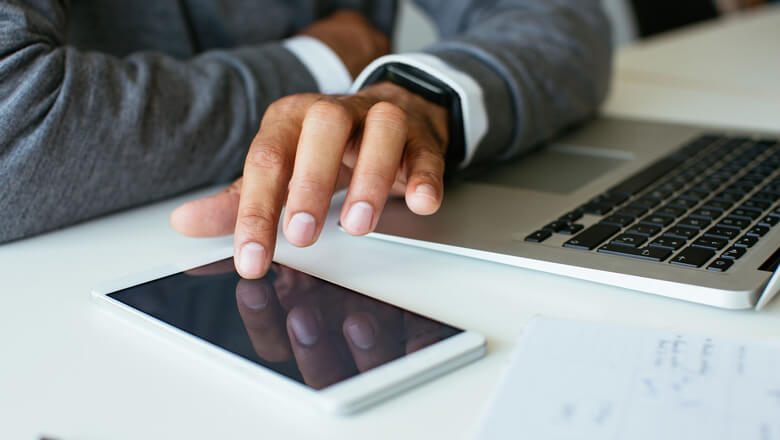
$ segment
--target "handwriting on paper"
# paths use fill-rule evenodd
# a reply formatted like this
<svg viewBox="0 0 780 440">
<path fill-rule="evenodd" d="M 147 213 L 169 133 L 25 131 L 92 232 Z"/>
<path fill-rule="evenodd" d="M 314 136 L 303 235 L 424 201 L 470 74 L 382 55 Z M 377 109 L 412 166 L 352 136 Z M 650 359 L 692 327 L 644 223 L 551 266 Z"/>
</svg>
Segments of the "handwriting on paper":
<svg viewBox="0 0 780 440">
<path fill-rule="evenodd" d="M 732 340 L 558 320 L 535 319 L 519 342 L 511 364 L 479 431 L 479 438 L 599 439 L 666 440 L 701 438 L 731 440 L 780 440 L 780 345 Z"/>
</svg>

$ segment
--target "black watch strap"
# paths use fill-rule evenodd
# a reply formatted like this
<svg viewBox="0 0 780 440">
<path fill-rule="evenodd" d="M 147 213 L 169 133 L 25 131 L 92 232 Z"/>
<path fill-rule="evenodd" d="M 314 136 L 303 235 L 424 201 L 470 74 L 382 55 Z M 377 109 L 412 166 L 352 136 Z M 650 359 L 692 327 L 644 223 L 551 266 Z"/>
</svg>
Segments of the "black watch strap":
<svg viewBox="0 0 780 440">
<path fill-rule="evenodd" d="M 412 66 L 400 63 L 389 63 L 382 66 L 372 73 L 364 83 L 364 87 L 382 81 L 389 81 L 419 95 L 425 99 L 436 104 L 441 105 L 449 109 L 450 144 L 448 145 L 446 159 L 448 170 L 457 170 L 465 157 L 465 144 L 462 109 L 459 96 L 456 91 L 442 81 L 423 71 Z"/>
</svg>

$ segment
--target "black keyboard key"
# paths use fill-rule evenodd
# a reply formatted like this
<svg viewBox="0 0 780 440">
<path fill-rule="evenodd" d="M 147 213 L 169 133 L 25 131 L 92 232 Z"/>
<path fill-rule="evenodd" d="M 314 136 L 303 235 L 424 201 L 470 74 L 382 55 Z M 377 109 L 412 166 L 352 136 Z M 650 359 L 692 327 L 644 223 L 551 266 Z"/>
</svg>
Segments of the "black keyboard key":
<svg viewBox="0 0 780 440">
<path fill-rule="evenodd" d="M 743 203 L 741 207 L 744 208 L 753 208 L 758 210 L 763 211 L 767 210 L 772 204 L 755 198 L 751 198 Z"/>
<path fill-rule="evenodd" d="M 770 183 L 762 188 L 760 192 L 766 193 L 775 194 L 775 195 L 780 194 L 780 184 L 772 183 Z"/>
<path fill-rule="evenodd" d="M 674 221 L 674 218 L 672 217 L 661 215 L 652 214 L 645 217 L 641 220 L 641 223 L 646 224 L 662 227 L 666 227 Z"/>
<path fill-rule="evenodd" d="M 730 208 L 734 204 L 729 201 L 717 199 L 712 199 L 704 202 L 703 207 L 705 208 L 725 210 Z"/>
<path fill-rule="evenodd" d="M 626 233 L 620 235 L 611 241 L 612 244 L 627 246 L 632 247 L 639 247 L 647 241 L 647 237 L 643 235 L 634 234 L 630 233 Z"/>
<path fill-rule="evenodd" d="M 721 258 L 738 259 L 746 253 L 746 249 L 742 247 L 732 246 L 725 251 L 721 254 Z"/>
<path fill-rule="evenodd" d="M 681 207 L 682 208 L 689 209 L 696 205 L 698 201 L 688 199 L 678 198 L 673 200 L 668 204 L 671 206 Z"/>
<path fill-rule="evenodd" d="M 602 223 L 614 225 L 622 227 L 628 226 L 630 224 L 634 222 L 634 217 L 628 216 L 626 215 L 614 214 L 602 219 Z"/>
<path fill-rule="evenodd" d="M 780 216 L 780 206 L 777 206 L 770 214 L 770 215 L 775 216 Z"/>
<path fill-rule="evenodd" d="M 610 192 L 624 193 L 634 195 L 651 185 L 683 162 L 683 160 L 670 157 L 666 157 L 656 162 L 639 172 L 630 177 L 611 189 Z"/>
<path fill-rule="evenodd" d="M 732 187 L 734 186 L 729 186 L 723 191 L 726 193 L 732 194 L 736 197 L 735 201 L 736 200 L 740 199 L 746 195 L 748 191 L 744 191 L 738 188 Z"/>
<path fill-rule="evenodd" d="M 525 239 L 525 241 L 528 242 L 538 243 L 542 242 L 551 236 L 553 234 L 549 231 L 545 230 L 540 230 L 528 235 Z"/>
<path fill-rule="evenodd" d="M 722 185 L 719 183 L 705 181 L 699 183 L 694 187 L 691 189 L 698 191 L 705 192 L 703 193 L 708 194 L 717 189 Z"/>
<path fill-rule="evenodd" d="M 624 202 L 628 199 L 628 195 L 620 193 L 606 193 L 598 196 L 591 200 L 590 203 L 597 203 L 611 206 L 613 207 L 620 204 Z"/>
<path fill-rule="evenodd" d="M 762 177 L 757 175 L 747 174 L 743 176 L 736 182 L 738 182 L 744 184 L 750 185 L 754 186 L 759 184 L 765 179 Z"/>
<path fill-rule="evenodd" d="M 730 227 L 734 227 L 739 229 L 743 229 L 750 225 L 751 221 L 743 218 L 728 216 L 720 221 L 718 225 Z"/>
<path fill-rule="evenodd" d="M 606 204 L 598 203 L 588 203 L 581 208 L 584 213 L 595 215 L 600 215 L 598 216 L 604 215 L 608 213 L 612 210 L 612 206 Z"/>
<path fill-rule="evenodd" d="M 751 209 L 745 209 L 741 208 L 734 209 L 730 214 L 730 216 L 746 219 L 753 220 L 761 216 L 761 212 Z"/>
<path fill-rule="evenodd" d="M 662 200 L 667 198 L 671 196 L 674 192 L 674 191 L 668 189 L 662 188 L 656 188 L 648 192 L 644 195 L 646 196 Z"/>
<path fill-rule="evenodd" d="M 720 238 L 715 237 L 703 236 L 694 241 L 692 244 L 693 247 L 700 247 L 712 249 L 719 250 L 723 248 L 728 244 L 728 240 Z"/>
<path fill-rule="evenodd" d="M 779 222 L 780 222 L 780 218 L 775 216 L 769 215 L 762 219 L 759 223 L 759 225 L 771 227 L 775 225 Z"/>
<path fill-rule="evenodd" d="M 726 182 L 726 181 L 730 180 L 731 174 L 727 173 L 723 174 L 714 174 L 707 177 L 706 181 L 715 185 L 719 186 Z"/>
<path fill-rule="evenodd" d="M 739 234 L 740 230 L 735 228 L 723 227 L 717 225 L 706 231 L 705 235 L 708 236 L 722 238 L 727 240 L 731 240 L 736 238 Z"/>
<path fill-rule="evenodd" d="M 570 212 L 562 216 L 559 220 L 568 223 L 572 223 L 580 219 L 583 215 L 583 211 L 581 209 L 577 209 L 575 210 Z"/>
<path fill-rule="evenodd" d="M 730 202 L 735 202 L 739 200 L 744 196 L 742 195 L 731 192 L 720 192 L 713 198 L 724 200 L 726 200 Z"/>
<path fill-rule="evenodd" d="M 632 204 L 627 206 L 620 209 L 617 214 L 630 216 L 635 217 L 640 217 L 644 215 L 648 212 L 648 208 L 640 205 Z"/>
<path fill-rule="evenodd" d="M 691 217 L 689 216 L 684 219 L 677 224 L 677 226 L 685 226 L 700 229 L 707 227 L 711 223 L 709 220 L 700 218 Z"/>
<path fill-rule="evenodd" d="M 676 226 L 676 227 L 669 229 L 665 235 L 686 239 L 687 240 L 692 238 L 698 234 L 700 230 L 692 228 L 683 226 Z"/>
<path fill-rule="evenodd" d="M 651 225 L 641 224 L 637 224 L 628 229 L 627 232 L 642 235 L 649 236 L 653 236 L 659 233 L 662 228 L 657 226 Z"/>
<path fill-rule="evenodd" d="M 723 212 L 722 210 L 713 208 L 704 207 L 698 209 L 691 213 L 691 217 L 705 218 L 703 219 L 713 220 L 721 216 Z"/>
<path fill-rule="evenodd" d="M 718 258 L 710 264 L 706 269 L 710 271 L 720 272 L 724 272 L 730 268 L 734 261 L 735 260 L 723 258 Z"/>
<path fill-rule="evenodd" d="M 663 236 L 658 238 L 649 244 L 650 247 L 659 247 L 677 250 L 686 244 L 686 240 L 670 236 Z"/>
<path fill-rule="evenodd" d="M 554 233 L 559 231 L 567 225 L 567 223 L 562 221 L 553 221 L 541 229 L 546 230 Z"/>
<path fill-rule="evenodd" d="M 697 201 L 701 200 L 705 198 L 709 195 L 709 192 L 702 191 L 691 189 L 679 195 L 681 199 L 688 199 Z"/>
<path fill-rule="evenodd" d="M 619 245 L 609 244 L 599 248 L 598 252 L 613 255 L 623 256 L 647 260 L 657 262 L 661 262 L 667 259 L 671 255 L 672 251 L 668 249 L 656 247 L 640 248 L 635 248 Z"/>
<path fill-rule="evenodd" d="M 690 267 L 701 267 L 715 255 L 714 251 L 710 249 L 697 247 L 688 247 L 671 259 L 670 263 L 672 264 Z"/>
<path fill-rule="evenodd" d="M 559 230 L 558 233 L 566 235 L 573 235 L 581 231 L 584 227 L 584 225 L 575 223 L 568 223 L 568 224 Z"/>
<path fill-rule="evenodd" d="M 745 248 L 749 248 L 756 244 L 759 238 L 755 236 L 745 235 L 733 244 L 736 246 Z"/>
<path fill-rule="evenodd" d="M 753 236 L 762 237 L 768 232 L 769 232 L 769 228 L 765 226 L 762 226 L 758 225 L 760 226 L 755 226 L 747 232 L 747 235 Z"/>
<path fill-rule="evenodd" d="M 667 205 L 663 207 L 656 210 L 656 214 L 667 215 L 673 217 L 678 217 L 684 214 L 688 210 L 683 208 Z"/>
<path fill-rule="evenodd" d="M 599 223 L 591 226 L 563 244 L 563 247 L 586 250 L 591 250 L 595 248 L 622 229 L 616 226 Z"/>
<path fill-rule="evenodd" d="M 651 209 L 657 206 L 661 203 L 661 200 L 645 196 L 640 198 L 635 201 L 635 205 L 636 204 L 640 205 L 649 209 Z"/>
<path fill-rule="evenodd" d="M 761 191 L 755 194 L 754 194 L 753 198 L 758 200 L 762 200 L 770 203 L 774 203 L 776 201 L 780 198 L 780 194 L 770 192 L 766 191 Z"/>
</svg>

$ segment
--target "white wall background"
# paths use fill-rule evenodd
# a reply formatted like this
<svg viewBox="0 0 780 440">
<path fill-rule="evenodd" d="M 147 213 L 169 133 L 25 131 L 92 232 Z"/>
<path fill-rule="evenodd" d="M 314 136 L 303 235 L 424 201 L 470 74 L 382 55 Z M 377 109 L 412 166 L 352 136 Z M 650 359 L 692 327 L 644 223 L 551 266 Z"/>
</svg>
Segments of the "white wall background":
<svg viewBox="0 0 780 440">
<path fill-rule="evenodd" d="M 437 33 L 431 22 L 420 9 L 409 0 L 401 0 L 401 10 L 394 42 L 395 51 L 401 52 L 417 50 L 437 40 Z M 633 41 L 636 37 L 636 29 L 627 0 L 602 0 L 603 6 L 612 22 L 613 38 L 616 45 L 621 45 Z"/>
</svg>

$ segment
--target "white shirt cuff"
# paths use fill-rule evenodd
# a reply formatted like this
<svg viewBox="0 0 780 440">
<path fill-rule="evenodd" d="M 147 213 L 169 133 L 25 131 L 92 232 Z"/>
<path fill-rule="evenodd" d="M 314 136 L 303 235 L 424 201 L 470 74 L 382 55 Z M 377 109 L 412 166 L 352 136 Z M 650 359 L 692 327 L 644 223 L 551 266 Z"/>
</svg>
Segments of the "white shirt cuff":
<svg viewBox="0 0 780 440">
<path fill-rule="evenodd" d="M 310 72 L 318 86 L 320 93 L 327 94 L 342 94 L 347 92 L 352 82 L 352 77 L 344 64 L 335 52 L 326 45 L 315 38 L 307 36 L 297 36 L 285 40 L 282 45 L 294 54 Z"/>
<path fill-rule="evenodd" d="M 463 118 L 463 124 L 465 155 L 460 167 L 464 168 L 471 163 L 478 146 L 487 132 L 488 126 L 488 118 L 482 88 L 472 77 L 454 68 L 435 56 L 423 53 L 406 53 L 399 55 L 389 55 L 378 58 L 363 70 L 351 87 L 350 93 L 355 93 L 361 89 L 372 73 L 386 64 L 395 63 L 405 64 L 418 69 L 440 80 L 455 91 L 459 96 Z"/>
</svg>

